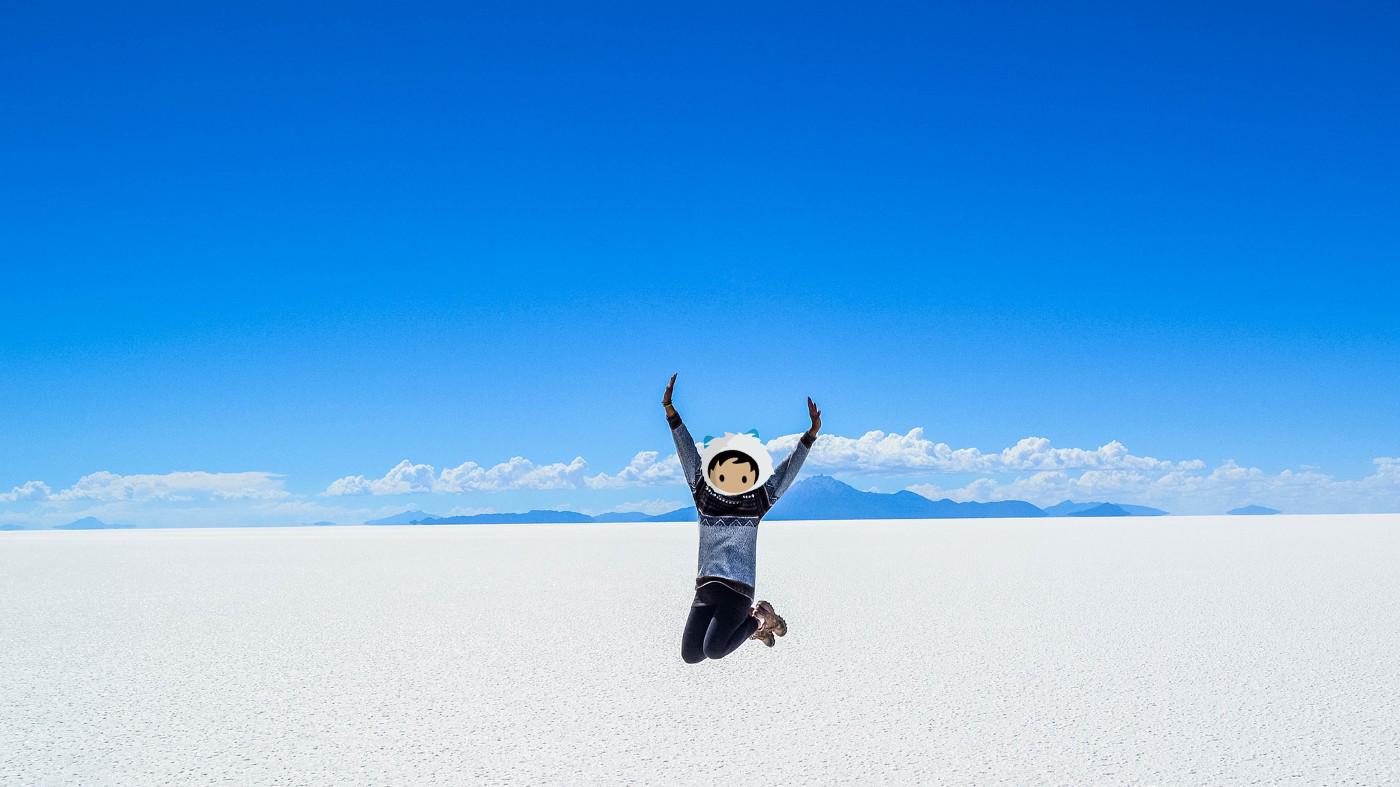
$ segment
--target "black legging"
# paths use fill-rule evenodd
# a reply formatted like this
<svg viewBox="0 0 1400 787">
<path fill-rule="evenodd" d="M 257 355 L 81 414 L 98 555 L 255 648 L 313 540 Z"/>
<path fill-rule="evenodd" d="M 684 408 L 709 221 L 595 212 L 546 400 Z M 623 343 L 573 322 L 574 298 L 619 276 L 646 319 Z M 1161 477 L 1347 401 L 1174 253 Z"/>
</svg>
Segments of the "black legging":
<svg viewBox="0 0 1400 787">
<path fill-rule="evenodd" d="M 707 658 L 719 659 L 735 650 L 751 636 L 760 624 L 750 613 L 750 599 L 737 591 L 719 583 L 708 583 L 697 589 L 685 626 L 682 639 L 682 657 L 686 663 L 697 663 Z"/>
</svg>

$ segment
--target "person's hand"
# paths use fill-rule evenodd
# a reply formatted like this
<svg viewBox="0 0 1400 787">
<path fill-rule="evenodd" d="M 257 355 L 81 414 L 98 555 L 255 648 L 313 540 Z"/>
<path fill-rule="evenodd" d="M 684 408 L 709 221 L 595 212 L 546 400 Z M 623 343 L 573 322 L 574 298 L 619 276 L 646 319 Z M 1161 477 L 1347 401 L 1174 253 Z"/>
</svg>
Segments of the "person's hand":
<svg viewBox="0 0 1400 787">
<path fill-rule="evenodd" d="M 672 403 L 672 394 L 677 375 L 673 373 L 670 379 L 662 400 L 663 405 L 670 407 Z"/>
<path fill-rule="evenodd" d="M 807 401 L 809 412 L 809 416 L 811 420 L 811 426 L 808 432 L 815 439 L 821 425 L 821 412 L 809 396 Z"/>
</svg>

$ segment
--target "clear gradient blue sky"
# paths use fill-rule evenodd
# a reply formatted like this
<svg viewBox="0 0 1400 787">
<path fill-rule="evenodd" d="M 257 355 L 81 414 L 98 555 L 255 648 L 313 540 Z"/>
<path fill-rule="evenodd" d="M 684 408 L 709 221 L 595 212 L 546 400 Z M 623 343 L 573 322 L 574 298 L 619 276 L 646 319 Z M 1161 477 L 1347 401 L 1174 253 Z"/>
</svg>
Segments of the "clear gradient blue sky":
<svg viewBox="0 0 1400 787">
<path fill-rule="evenodd" d="M 739 4 L 680 9 L 651 4 L 410 6 L 243 3 L 222 7 L 41 3 L 6 8 L 0 35 L 0 492 L 35 479 L 61 491 L 89 473 L 260 472 L 278 474 L 292 494 L 313 497 L 342 475 L 377 477 L 404 458 L 433 465 L 586 459 L 592 471 L 615 472 L 639 451 L 671 449 L 658 403 L 667 375 L 679 370 L 677 403 L 697 434 L 756 427 L 768 438 L 805 429 L 804 395 L 818 399 L 832 435 L 922 430 L 930 440 L 995 452 L 1029 435 L 1091 449 L 1117 439 L 1138 455 L 1360 478 L 1400 451 L 1400 322 L 1395 301 L 1400 239 L 1400 13 L 1394 4 L 1079 5 L 1001 4 Z M 465 495 L 464 508 L 584 503 L 587 492 Z M 684 497 L 666 489 L 620 491 L 602 501 Z M 897 472 L 897 485 L 965 482 Z M 42 519 L 35 502 L 0 511 Z"/>
</svg>

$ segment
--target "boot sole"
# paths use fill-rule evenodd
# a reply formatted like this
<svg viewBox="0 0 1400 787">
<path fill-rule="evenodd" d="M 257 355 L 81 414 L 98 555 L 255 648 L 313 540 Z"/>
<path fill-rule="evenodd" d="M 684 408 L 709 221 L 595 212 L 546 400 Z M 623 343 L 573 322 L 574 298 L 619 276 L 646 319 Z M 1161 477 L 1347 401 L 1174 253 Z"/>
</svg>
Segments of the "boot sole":
<svg viewBox="0 0 1400 787">
<path fill-rule="evenodd" d="M 759 604 L 761 608 L 765 609 L 767 613 L 771 614 L 775 622 L 775 626 L 771 629 L 776 636 L 784 636 L 787 632 L 787 625 L 784 618 L 776 613 L 769 602 L 760 600 Z"/>
</svg>

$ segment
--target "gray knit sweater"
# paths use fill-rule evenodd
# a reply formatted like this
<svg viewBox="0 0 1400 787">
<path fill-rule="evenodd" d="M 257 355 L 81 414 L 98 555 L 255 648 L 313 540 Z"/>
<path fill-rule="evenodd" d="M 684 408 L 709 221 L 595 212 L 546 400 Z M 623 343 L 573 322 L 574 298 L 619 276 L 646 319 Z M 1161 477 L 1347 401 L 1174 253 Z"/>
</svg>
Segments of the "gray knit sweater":
<svg viewBox="0 0 1400 787">
<path fill-rule="evenodd" d="M 794 450 L 775 469 L 771 477 L 759 488 L 737 495 L 724 495 L 712 489 L 707 482 L 695 442 L 678 415 L 669 419 L 681 466 L 695 501 L 699 517 L 699 546 L 697 586 L 708 580 L 721 581 L 752 598 L 755 585 L 756 547 L 758 523 L 794 480 L 814 440 L 804 433 Z"/>
</svg>

